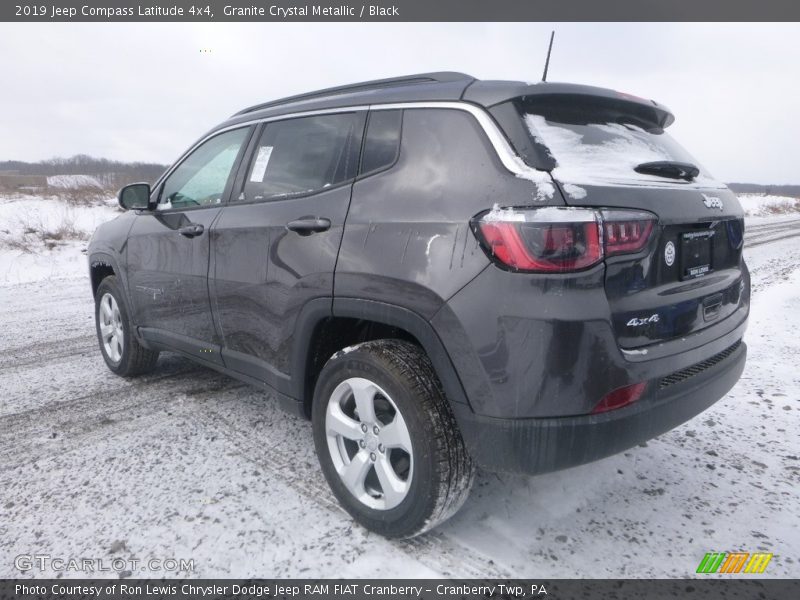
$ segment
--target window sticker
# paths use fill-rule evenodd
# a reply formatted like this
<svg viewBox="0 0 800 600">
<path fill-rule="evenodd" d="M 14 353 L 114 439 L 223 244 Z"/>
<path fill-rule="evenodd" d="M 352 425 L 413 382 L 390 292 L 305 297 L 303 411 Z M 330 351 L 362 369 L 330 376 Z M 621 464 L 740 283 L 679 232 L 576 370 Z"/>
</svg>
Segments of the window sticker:
<svg viewBox="0 0 800 600">
<path fill-rule="evenodd" d="M 263 182 L 266 170 L 273 150 L 273 146 L 260 146 L 249 181 L 252 182 L 259 183 Z"/>
</svg>

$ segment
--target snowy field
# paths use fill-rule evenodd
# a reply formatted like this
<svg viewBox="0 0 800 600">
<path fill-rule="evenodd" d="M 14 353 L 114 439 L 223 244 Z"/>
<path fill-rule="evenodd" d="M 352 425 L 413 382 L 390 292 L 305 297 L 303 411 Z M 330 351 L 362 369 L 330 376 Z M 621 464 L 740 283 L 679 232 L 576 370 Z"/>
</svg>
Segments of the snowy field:
<svg viewBox="0 0 800 600">
<path fill-rule="evenodd" d="M 0 254 L 0 577 L 20 576 L 13 559 L 20 554 L 45 553 L 55 557 L 194 559 L 193 577 L 663 577 L 691 577 L 706 551 L 764 551 L 776 554 L 764 576 L 797 578 L 800 574 L 800 368 L 800 213 L 775 214 L 764 208 L 769 202 L 754 199 L 748 226 L 745 255 L 752 272 L 754 295 L 748 334 L 749 358 L 743 378 L 727 397 L 690 422 L 643 445 L 597 463 L 538 477 L 480 473 L 470 499 L 457 515 L 436 531 L 412 541 L 390 542 L 360 529 L 336 504 L 317 465 L 309 423 L 282 413 L 268 395 L 176 356 L 163 354 L 156 373 L 130 382 L 114 376 L 106 368 L 96 347 L 88 277 L 79 239 L 31 255 L 4 247 Z M 0 232 L 13 229 L 10 219 L 24 206 L 31 220 L 53 213 L 41 203 L 0 200 Z M 71 215 L 77 225 L 87 226 L 116 214 L 113 207 L 101 206 Z M 167 572 L 140 573 L 158 578 Z"/>
<path fill-rule="evenodd" d="M 0 196 L 0 285 L 15 284 L 40 280 L 73 279 L 87 274 L 86 258 L 82 252 L 91 234 L 98 225 L 121 214 L 115 198 L 88 205 L 66 203 L 57 196 L 45 197 L 22 195 L 8 197 Z"/>
</svg>

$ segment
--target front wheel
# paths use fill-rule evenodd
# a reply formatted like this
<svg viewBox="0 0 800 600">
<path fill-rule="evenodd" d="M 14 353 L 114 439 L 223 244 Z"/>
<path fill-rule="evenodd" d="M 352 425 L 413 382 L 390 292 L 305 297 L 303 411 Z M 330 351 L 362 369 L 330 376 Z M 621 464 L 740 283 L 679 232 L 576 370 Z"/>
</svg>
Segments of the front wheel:
<svg viewBox="0 0 800 600">
<path fill-rule="evenodd" d="M 324 475 L 338 500 L 355 519 L 370 530 L 392 538 L 405 538 L 417 535 L 437 525 L 456 512 L 467 498 L 474 476 L 474 467 L 430 361 L 418 346 L 399 340 L 379 340 L 365 343 L 335 354 L 323 368 L 315 389 L 312 419 L 316 449 Z"/>
<path fill-rule="evenodd" d="M 155 366 L 159 353 L 143 348 L 133 334 L 133 328 L 120 286 L 115 276 L 108 276 L 101 281 L 95 296 L 95 307 L 96 329 L 101 353 L 109 369 L 116 374 L 125 377 L 131 377 L 151 371 Z"/>
</svg>

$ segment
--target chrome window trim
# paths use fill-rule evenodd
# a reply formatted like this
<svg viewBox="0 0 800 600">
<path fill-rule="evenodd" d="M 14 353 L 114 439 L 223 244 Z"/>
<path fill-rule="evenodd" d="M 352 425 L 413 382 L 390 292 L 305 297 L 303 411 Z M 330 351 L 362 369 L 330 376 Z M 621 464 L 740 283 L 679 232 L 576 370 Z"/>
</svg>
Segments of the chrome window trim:
<svg viewBox="0 0 800 600">
<path fill-rule="evenodd" d="M 416 102 L 370 105 L 370 110 L 385 110 L 415 108 L 427 108 L 460 110 L 470 113 L 476 120 L 483 130 L 493 147 L 498 157 L 505 168 L 516 176 L 540 181 L 543 176 L 547 176 L 547 171 L 541 171 L 527 165 L 513 149 L 507 139 L 493 119 L 485 109 L 470 103 L 449 101 L 431 101 L 429 102 Z"/>
<path fill-rule="evenodd" d="M 460 101 L 428 101 L 424 102 L 405 102 L 349 106 L 290 113 L 240 122 L 214 131 L 202 138 L 181 155 L 177 161 L 154 183 L 153 190 L 157 189 L 192 152 L 208 140 L 220 134 L 236 129 L 276 121 L 304 117 L 373 110 L 440 109 L 461 110 L 469 113 L 474 117 L 485 133 L 504 167 L 514 175 L 528 179 L 538 180 L 547 175 L 547 171 L 541 171 L 528 166 L 515 152 L 495 122 L 482 107 Z"/>
</svg>

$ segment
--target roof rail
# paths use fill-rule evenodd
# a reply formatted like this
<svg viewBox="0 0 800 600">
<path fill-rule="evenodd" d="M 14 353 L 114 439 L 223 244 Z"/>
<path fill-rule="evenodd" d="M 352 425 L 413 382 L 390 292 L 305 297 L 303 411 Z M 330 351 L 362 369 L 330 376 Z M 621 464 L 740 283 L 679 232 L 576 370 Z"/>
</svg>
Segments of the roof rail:
<svg viewBox="0 0 800 600">
<path fill-rule="evenodd" d="M 328 88 L 321 90 L 288 97 L 252 106 L 235 113 L 234 117 L 267 108 L 298 101 L 361 91 L 406 85 L 426 83 L 444 83 L 462 81 L 472 81 L 476 78 L 466 74 L 457 72 L 432 72 L 399 77 L 375 80 L 347 85 Z"/>
</svg>

